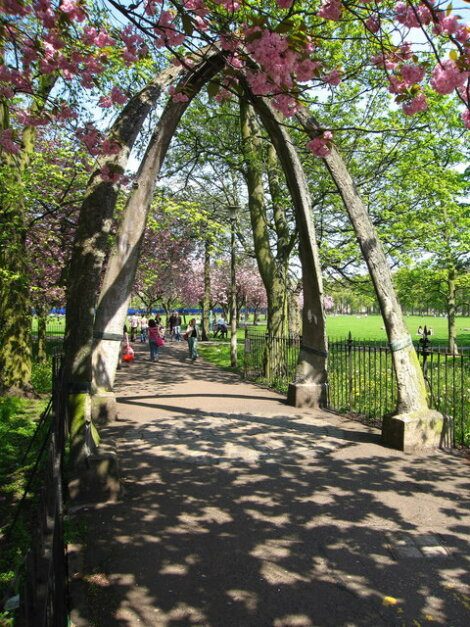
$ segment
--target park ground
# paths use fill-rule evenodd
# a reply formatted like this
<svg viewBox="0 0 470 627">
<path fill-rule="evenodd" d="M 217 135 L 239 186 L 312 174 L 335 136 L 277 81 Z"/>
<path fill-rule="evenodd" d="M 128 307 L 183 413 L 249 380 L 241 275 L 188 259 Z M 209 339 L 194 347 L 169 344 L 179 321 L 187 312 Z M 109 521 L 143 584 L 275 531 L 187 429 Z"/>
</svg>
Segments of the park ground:
<svg viewBox="0 0 470 627">
<path fill-rule="evenodd" d="M 117 373 L 118 418 L 101 431 L 108 446 L 113 441 L 121 464 L 122 491 L 105 502 L 78 502 L 71 508 L 69 524 L 76 534 L 69 547 L 74 625 L 171 626 L 179 625 L 308 627 L 316 625 L 468 625 L 468 463 L 464 457 L 439 452 L 415 457 L 381 447 L 378 431 L 329 412 L 300 410 L 287 406 L 279 394 L 242 381 L 238 376 L 201 360 L 189 363 L 184 344 L 169 343 L 157 364 L 149 361 L 145 346 L 136 345 L 137 360 Z"/>
<path fill-rule="evenodd" d="M 327 315 L 327 333 L 331 340 L 346 339 L 350 332 L 354 339 L 368 341 L 382 341 L 386 342 L 387 338 L 382 317 L 378 315 Z M 447 340 L 447 319 L 442 316 L 405 316 L 405 321 L 412 337 L 416 342 L 419 338 L 417 331 L 419 326 L 431 328 L 433 332 L 431 339 L 434 344 L 445 344 Z M 458 346 L 470 346 L 470 317 L 461 316 L 456 319 L 457 340 Z M 54 335 L 63 335 L 65 320 L 65 316 L 50 316 L 48 324 L 48 331 Z M 256 327 L 249 326 L 248 328 L 263 331 L 266 327 L 266 323 L 262 315 Z M 245 328 L 239 328 L 238 335 L 241 340 L 245 332 Z M 33 318 L 33 332 L 37 331 L 37 320 Z M 247 323 L 252 324 L 252 315 Z M 165 316 L 162 320 L 165 324 Z M 188 321 L 190 316 L 187 316 Z"/>
</svg>

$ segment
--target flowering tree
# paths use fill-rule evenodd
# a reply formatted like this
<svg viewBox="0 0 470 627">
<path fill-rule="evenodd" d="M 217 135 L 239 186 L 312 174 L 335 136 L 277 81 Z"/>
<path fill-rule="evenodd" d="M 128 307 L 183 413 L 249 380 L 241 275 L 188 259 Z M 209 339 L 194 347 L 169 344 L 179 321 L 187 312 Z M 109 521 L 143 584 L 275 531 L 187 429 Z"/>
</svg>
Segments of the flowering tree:
<svg viewBox="0 0 470 627">
<path fill-rule="evenodd" d="M 196 239 L 193 224 L 190 217 L 195 211 L 195 207 L 188 203 L 178 203 L 166 202 L 161 205 L 147 225 L 141 251 L 134 287 L 134 291 L 141 299 L 149 311 L 156 302 L 161 303 L 167 313 L 177 305 L 185 301 L 185 293 L 186 275 L 188 268 L 188 261 L 196 254 L 199 243 Z"/>
<path fill-rule="evenodd" d="M 266 108 L 266 100 L 286 117 L 295 116 L 309 136 L 308 148 L 325 162 L 343 197 L 374 280 L 394 350 L 402 350 L 402 326 L 394 297 L 389 302 L 389 295 L 393 290 L 380 245 L 375 236 L 343 162 L 333 143 L 333 129 L 310 117 L 302 104 L 310 101 L 313 88 L 331 89 L 342 80 L 360 80 L 360 67 L 372 61 L 381 79 L 408 115 L 419 113 L 427 106 L 426 93 L 429 88 L 443 95 L 456 91 L 463 107 L 468 107 L 468 30 L 458 17 L 427 1 L 379 5 L 356 5 L 338 0 L 324 0 L 315 5 L 301 0 L 280 0 L 263 3 L 229 0 L 191 0 L 171 1 L 153 0 L 131 5 L 109 0 L 112 10 L 106 23 L 93 24 L 87 3 L 76 0 L 62 0 L 58 3 L 2 0 L 8 26 L 2 31 L 6 53 L 4 80 L 7 100 L 20 93 L 25 111 L 36 114 L 37 102 L 43 103 L 56 86 L 56 79 L 76 82 L 76 67 L 84 75 L 78 82 L 86 89 L 87 71 L 91 80 L 104 73 L 92 53 L 94 63 L 87 64 L 79 54 L 84 45 L 107 48 L 118 13 L 130 24 L 130 30 L 123 29 L 121 62 L 134 63 L 151 52 L 154 63 L 159 57 L 158 50 L 167 49 L 188 70 L 187 54 L 215 44 L 222 50 L 223 67 L 208 67 L 200 80 L 182 81 L 171 93 L 176 104 L 188 103 L 202 84 L 209 83 L 209 92 L 221 101 L 241 85 L 266 120 L 272 115 Z M 76 297 L 82 287 L 87 291 L 87 312 L 92 312 L 98 283 L 90 278 L 99 276 L 115 200 L 115 195 L 138 125 L 129 133 L 114 132 L 101 139 L 94 128 L 86 127 L 81 138 L 101 155 L 91 182 L 88 210 L 106 206 L 107 212 L 82 223 L 78 231 L 77 254 L 72 257 L 73 278 L 83 277 L 87 284 L 75 286 L 67 295 L 73 313 L 84 300 Z M 404 369 L 402 355 L 395 360 L 399 382 L 399 409 L 421 410 L 426 406 L 423 394 L 416 394 L 419 383 L 412 374 L 418 369 L 415 363 Z M 67 338 L 71 361 L 70 368 L 84 381 L 88 376 L 88 351 L 67 331 Z M 2 148 L 7 157 L 15 156 L 19 139 L 17 128 L 3 123 Z M 99 103 L 106 108 L 124 103 L 124 97 L 116 83 Z M 26 129 L 20 147 L 23 157 L 31 152 L 34 125 L 22 126 L 18 118 L 19 130 Z M 30 96 L 28 82 L 18 84 L 17 73 L 24 74 L 32 66 L 40 77 Z M 428 45 L 418 50 L 409 37 L 410 29 L 420 28 Z M 93 264 L 83 264 L 93 240 L 98 241 L 99 255 L 89 256 Z M 139 200 L 147 207 L 149 201 L 137 189 L 129 208 Z M 345 56 L 338 55 L 337 43 L 343 41 L 350 48 Z M 153 178 L 158 170 L 156 164 L 142 171 L 142 175 Z M 174 124 L 185 108 L 168 110 Z M 27 159 L 22 158 L 19 176 L 24 174 Z M 468 110 L 463 111 L 463 122 L 468 125 Z M 14 249 L 19 250 L 24 237 L 20 237 Z M 25 293 L 25 287 L 19 285 L 16 294 Z M 417 385 L 405 385 L 408 377 Z M 54 29 L 59 30 L 60 38 L 57 42 Z M 216 79 L 219 69 L 223 70 L 221 79 Z M 29 28 L 32 36 L 23 37 Z M 88 314 L 85 323 L 93 322 Z M 110 52 L 103 57 L 114 58 Z"/>
</svg>

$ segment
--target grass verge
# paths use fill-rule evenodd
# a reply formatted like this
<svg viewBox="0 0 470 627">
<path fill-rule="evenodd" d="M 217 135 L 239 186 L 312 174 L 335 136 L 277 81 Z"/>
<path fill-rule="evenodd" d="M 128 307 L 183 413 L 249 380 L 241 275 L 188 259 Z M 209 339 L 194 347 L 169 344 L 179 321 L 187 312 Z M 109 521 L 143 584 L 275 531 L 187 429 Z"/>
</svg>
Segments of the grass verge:
<svg viewBox="0 0 470 627">
<path fill-rule="evenodd" d="M 230 366 L 230 344 L 220 342 L 212 343 L 198 342 L 198 352 L 202 358 L 226 371 L 235 372 L 243 375 L 244 344 L 239 340 L 237 345 L 238 361 L 238 366 L 234 368 Z"/>
<path fill-rule="evenodd" d="M 38 420 L 47 403 L 46 401 L 11 397 L 1 397 L 0 402 L 0 599 L 14 586 L 16 573 L 19 569 L 30 540 L 31 518 L 31 505 L 35 500 L 33 487 L 32 494 L 27 499 L 26 506 L 22 508 L 20 516 L 8 536 L 6 534 L 14 518 L 18 503 L 21 498 L 34 462 L 46 434 L 47 428 L 41 429 L 26 459 L 22 459 L 36 429 Z"/>
</svg>

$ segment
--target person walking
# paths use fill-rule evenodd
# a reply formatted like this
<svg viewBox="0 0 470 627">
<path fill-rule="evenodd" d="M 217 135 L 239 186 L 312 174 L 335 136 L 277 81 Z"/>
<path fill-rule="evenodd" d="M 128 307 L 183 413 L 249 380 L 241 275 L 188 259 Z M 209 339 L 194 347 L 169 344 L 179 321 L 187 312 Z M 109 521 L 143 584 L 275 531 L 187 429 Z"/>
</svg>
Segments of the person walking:
<svg viewBox="0 0 470 627">
<path fill-rule="evenodd" d="M 185 334 L 187 338 L 188 343 L 189 357 L 193 363 L 198 357 L 197 347 L 198 335 L 198 331 L 196 319 L 194 318 L 190 320 Z"/>
<path fill-rule="evenodd" d="M 164 343 L 160 327 L 154 319 L 150 319 L 148 322 L 148 335 L 149 341 L 150 357 L 151 361 L 159 361 L 159 349 Z"/>
</svg>

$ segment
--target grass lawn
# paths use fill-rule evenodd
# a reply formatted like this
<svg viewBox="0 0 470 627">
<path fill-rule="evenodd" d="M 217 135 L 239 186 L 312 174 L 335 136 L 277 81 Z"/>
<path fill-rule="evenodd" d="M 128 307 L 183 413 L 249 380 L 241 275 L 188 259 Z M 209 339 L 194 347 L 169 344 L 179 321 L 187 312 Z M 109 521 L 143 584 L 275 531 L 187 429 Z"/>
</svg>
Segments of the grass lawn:
<svg viewBox="0 0 470 627">
<path fill-rule="evenodd" d="M 16 505 L 21 497 L 28 479 L 28 474 L 32 467 L 45 435 L 46 429 L 41 430 L 26 460 L 23 462 L 22 458 L 35 430 L 38 419 L 45 407 L 47 401 L 15 398 L 11 397 L 0 397 L 0 598 L 13 582 L 17 570 L 22 561 L 29 542 L 30 503 L 26 504 L 9 538 L 4 537 L 15 515 Z"/>
<path fill-rule="evenodd" d="M 330 339 L 345 339 L 350 331 L 354 340 L 386 341 L 386 334 L 381 316 L 367 316 L 344 315 L 340 316 L 327 316 L 327 331 Z M 409 316 L 405 316 L 405 322 L 413 340 L 418 340 L 417 329 L 419 325 L 430 327 L 433 331 L 431 343 L 442 344 L 447 342 L 447 318 L 441 317 Z M 459 317 L 457 321 L 457 341 L 460 346 L 470 345 L 470 317 Z"/>
<path fill-rule="evenodd" d="M 233 372 L 243 372 L 244 347 L 243 342 L 238 341 L 238 367 L 233 369 L 230 365 L 230 344 L 227 342 L 217 342 L 217 338 L 216 341 L 210 343 L 198 342 L 198 351 L 201 357 L 225 370 Z"/>
<path fill-rule="evenodd" d="M 382 318 L 378 315 L 363 316 L 359 315 L 329 315 L 327 319 L 327 333 L 331 340 L 346 339 L 350 331 L 354 340 L 383 341 L 387 340 Z M 419 325 L 426 325 L 434 331 L 430 341 L 435 344 L 445 344 L 447 340 L 447 319 L 443 317 L 405 316 L 405 322 L 414 341 L 420 339 L 416 332 Z M 470 317 L 458 317 L 457 322 L 457 341 L 460 346 L 470 346 Z M 49 336 L 55 335 L 60 336 L 64 334 L 65 316 L 50 316 L 47 327 Z M 250 331 L 255 330 L 260 333 L 264 333 L 266 329 L 266 322 L 262 321 L 257 327 L 249 326 Z M 245 328 L 239 328 L 238 333 L 238 339 L 243 339 L 245 332 Z M 33 334 L 37 329 L 37 320 L 33 318 Z M 165 325 L 165 319 L 163 315 L 161 320 Z M 219 337 L 215 340 L 222 341 Z"/>
<path fill-rule="evenodd" d="M 387 338 L 382 318 L 378 315 L 361 316 L 355 315 L 327 316 L 326 324 L 329 340 L 337 340 L 346 339 L 350 331 L 354 340 L 381 341 L 387 342 Z M 418 326 L 431 328 L 433 332 L 431 339 L 431 344 L 447 344 L 447 319 L 443 317 L 406 316 L 405 321 L 412 338 L 417 341 L 419 337 L 417 333 Z M 470 346 L 470 317 L 458 317 L 457 322 L 457 343 L 461 346 Z M 250 331 L 255 330 L 260 333 L 264 333 L 266 329 L 265 323 L 254 327 L 249 327 Z M 244 328 L 237 334 L 240 339 L 244 336 Z"/>
</svg>

